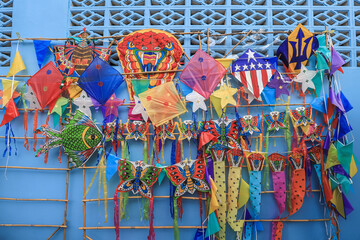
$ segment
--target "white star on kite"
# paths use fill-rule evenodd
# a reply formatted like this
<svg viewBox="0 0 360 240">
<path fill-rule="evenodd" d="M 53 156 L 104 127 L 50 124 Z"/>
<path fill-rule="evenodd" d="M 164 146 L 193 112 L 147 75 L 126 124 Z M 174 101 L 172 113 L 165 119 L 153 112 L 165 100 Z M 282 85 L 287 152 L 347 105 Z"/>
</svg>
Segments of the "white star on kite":
<svg viewBox="0 0 360 240">
<path fill-rule="evenodd" d="M 240 66 L 239 65 L 235 65 L 235 71 L 240 71 Z"/>
<path fill-rule="evenodd" d="M 245 53 L 248 55 L 248 63 L 252 58 L 256 63 L 257 61 L 254 55 L 256 53 L 254 52 L 249 49 L 248 52 Z"/>
<path fill-rule="evenodd" d="M 300 72 L 293 80 L 296 82 L 302 83 L 302 92 L 305 93 L 305 92 L 308 88 L 315 89 L 315 86 L 312 80 L 316 74 L 318 72 L 309 70 L 303 65 L 301 65 L 301 69 Z"/>
<path fill-rule="evenodd" d="M 243 67 L 243 71 L 248 70 L 248 65 L 245 64 L 241 67 Z"/>
<path fill-rule="evenodd" d="M 252 62 L 250 65 L 250 69 L 253 69 L 254 68 L 255 70 L 255 66 Z"/>
<path fill-rule="evenodd" d="M 207 110 L 207 108 L 205 102 L 205 98 L 201 95 L 195 91 L 193 91 L 187 95 L 185 99 L 193 103 L 193 112 L 196 112 L 199 108 L 205 111 Z"/>
<path fill-rule="evenodd" d="M 266 68 L 270 68 L 271 67 L 271 63 L 270 65 L 267 61 L 265 65 Z"/>
<path fill-rule="evenodd" d="M 32 109 L 41 109 L 40 105 L 39 104 L 38 100 L 31 87 L 29 85 L 27 93 L 24 94 L 24 96 L 25 100 L 29 101 L 30 107 Z"/>
<path fill-rule="evenodd" d="M 258 68 L 263 68 L 263 64 L 259 63 L 257 64 Z"/>
<path fill-rule="evenodd" d="M 140 100 L 137 96 L 134 96 L 134 100 L 135 104 L 134 108 L 132 110 L 132 114 L 141 114 L 141 115 L 145 122 L 149 121 L 148 120 L 148 115 L 145 108 L 144 107 Z"/>
<path fill-rule="evenodd" d="M 88 97 L 87 93 L 83 90 L 78 98 L 77 98 L 73 101 L 74 105 L 78 106 L 78 110 L 79 110 L 87 115 L 87 116 L 92 117 L 92 114 L 90 108 L 93 104 L 92 100 Z"/>
</svg>

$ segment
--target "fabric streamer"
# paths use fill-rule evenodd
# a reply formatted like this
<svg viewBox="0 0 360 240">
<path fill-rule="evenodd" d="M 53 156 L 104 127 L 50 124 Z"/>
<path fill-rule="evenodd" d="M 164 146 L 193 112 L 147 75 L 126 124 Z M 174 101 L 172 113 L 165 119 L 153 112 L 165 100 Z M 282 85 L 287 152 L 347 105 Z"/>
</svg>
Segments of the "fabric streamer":
<svg viewBox="0 0 360 240">
<path fill-rule="evenodd" d="M 213 157 L 213 159 L 217 159 L 214 163 L 214 171 L 215 183 L 218 189 L 218 196 L 220 202 L 218 210 L 217 209 L 219 224 L 221 229 L 218 233 L 219 239 L 221 240 L 225 240 L 226 238 L 226 209 L 227 211 L 226 197 L 225 168 L 225 163 L 224 159 L 225 155 L 225 150 L 223 149 L 217 150 L 213 147 L 211 150 Z"/>
<path fill-rule="evenodd" d="M 227 156 L 229 163 L 228 188 L 228 197 L 227 202 L 228 204 L 227 221 L 231 227 L 236 233 L 242 231 L 242 226 L 240 222 L 236 220 L 237 211 L 237 207 L 239 192 L 239 187 L 241 176 L 241 170 L 244 158 L 244 152 L 239 149 L 232 149 L 227 151 Z"/>
<path fill-rule="evenodd" d="M 271 172 L 272 170 L 272 175 L 274 195 L 277 205 L 279 209 L 279 214 L 278 218 L 280 218 L 280 215 L 284 212 L 285 208 L 286 196 L 286 190 L 285 171 L 284 173 L 286 162 L 286 157 L 278 153 L 274 153 L 268 156 Z M 272 240 L 280 240 L 282 237 L 282 233 L 283 223 L 279 221 L 274 221 L 272 224 Z"/>
<path fill-rule="evenodd" d="M 304 168 L 305 162 L 303 150 L 298 148 L 296 148 L 292 150 L 292 151 L 288 156 L 288 160 L 291 166 L 292 170 L 291 193 L 291 208 L 289 211 L 289 216 L 294 214 L 295 213 L 301 208 L 305 194 L 305 170 Z"/>
<path fill-rule="evenodd" d="M 264 154 L 260 153 L 246 153 L 247 159 L 247 163 L 250 168 L 250 185 L 249 183 L 250 201 L 251 207 L 253 211 L 253 217 L 255 218 L 259 217 L 260 213 L 261 199 L 261 172 L 263 168 L 265 159 Z"/>
</svg>

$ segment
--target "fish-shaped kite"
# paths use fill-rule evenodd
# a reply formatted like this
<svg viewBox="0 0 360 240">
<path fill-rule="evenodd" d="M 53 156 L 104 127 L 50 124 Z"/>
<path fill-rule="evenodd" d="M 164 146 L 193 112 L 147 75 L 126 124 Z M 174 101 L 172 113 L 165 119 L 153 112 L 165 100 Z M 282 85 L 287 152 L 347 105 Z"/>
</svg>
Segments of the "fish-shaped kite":
<svg viewBox="0 0 360 240">
<path fill-rule="evenodd" d="M 59 131 L 52 129 L 45 125 L 40 128 L 40 132 L 51 139 L 48 141 L 37 151 L 36 156 L 46 152 L 53 148 L 62 146 L 64 148 L 64 152 L 69 156 L 70 162 L 74 164 L 73 168 L 74 167 L 78 167 L 86 163 L 86 162 L 92 155 L 96 150 L 101 143 L 104 136 L 99 129 L 89 117 L 80 111 L 76 111 L 74 115 L 70 118 L 67 124 L 63 130 Z"/>
</svg>

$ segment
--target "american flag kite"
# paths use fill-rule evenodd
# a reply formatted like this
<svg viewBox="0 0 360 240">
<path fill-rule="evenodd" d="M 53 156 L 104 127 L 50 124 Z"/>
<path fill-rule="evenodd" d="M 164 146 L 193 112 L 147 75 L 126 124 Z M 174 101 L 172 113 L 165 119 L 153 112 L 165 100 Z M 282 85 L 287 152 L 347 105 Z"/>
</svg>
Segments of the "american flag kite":
<svg viewBox="0 0 360 240">
<path fill-rule="evenodd" d="M 266 85 L 267 85 L 274 72 L 276 71 L 276 57 L 272 57 L 268 58 L 261 55 L 249 49 L 234 62 L 232 66 L 232 73 L 253 95 L 257 98 L 259 98 L 261 93 Z"/>
</svg>

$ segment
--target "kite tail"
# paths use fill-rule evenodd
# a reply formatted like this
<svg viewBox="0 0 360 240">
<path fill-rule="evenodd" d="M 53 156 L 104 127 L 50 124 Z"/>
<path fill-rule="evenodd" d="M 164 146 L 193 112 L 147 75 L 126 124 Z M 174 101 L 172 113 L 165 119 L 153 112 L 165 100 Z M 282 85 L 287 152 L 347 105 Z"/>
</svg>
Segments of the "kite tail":
<svg viewBox="0 0 360 240">
<path fill-rule="evenodd" d="M 34 135 L 33 136 L 34 141 L 33 150 L 36 151 L 37 140 L 37 136 L 36 132 L 38 121 L 38 115 L 39 109 L 35 109 L 34 119 L 33 128 Z"/>
</svg>

